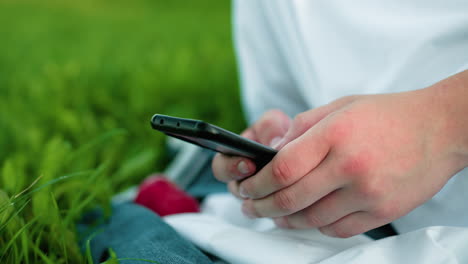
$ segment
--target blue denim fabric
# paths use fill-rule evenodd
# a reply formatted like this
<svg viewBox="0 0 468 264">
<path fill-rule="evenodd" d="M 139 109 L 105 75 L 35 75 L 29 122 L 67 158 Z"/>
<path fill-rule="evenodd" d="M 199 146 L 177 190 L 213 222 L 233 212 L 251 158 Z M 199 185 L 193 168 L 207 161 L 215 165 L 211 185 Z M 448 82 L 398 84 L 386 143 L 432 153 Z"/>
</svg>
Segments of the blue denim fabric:
<svg viewBox="0 0 468 264">
<path fill-rule="evenodd" d="M 85 215 L 82 222 L 78 226 L 78 233 L 86 236 L 81 241 L 82 247 L 85 248 L 85 244 L 92 233 L 96 233 L 90 242 L 91 253 L 94 263 L 105 261 L 109 256 L 109 248 L 114 251 L 119 259 L 132 258 L 132 260 L 120 260 L 120 263 L 150 263 L 146 261 L 139 261 L 134 259 L 143 259 L 153 261 L 157 263 L 212 263 L 210 259 L 194 246 L 180 236 L 156 214 L 150 210 L 131 202 L 125 202 L 120 204 L 114 204 L 111 217 L 106 220 L 101 210 L 96 210 Z M 202 199 L 208 194 L 227 191 L 226 185 L 215 180 L 211 168 L 211 159 L 214 153 L 209 150 L 204 150 L 199 153 L 211 157 L 203 163 L 194 178 L 186 185 L 186 191 L 193 196 Z M 365 233 L 372 238 L 377 239 L 396 234 L 390 224 Z"/>
<path fill-rule="evenodd" d="M 116 253 L 118 259 L 133 258 L 126 260 L 119 260 L 119 263 L 150 263 L 150 262 L 134 259 L 140 259 L 149 260 L 160 264 L 169 263 L 212 263 L 209 258 L 194 246 L 179 235 L 156 214 L 148 209 L 133 203 L 124 203 L 113 206 L 112 216 L 104 223 L 97 227 L 90 228 L 90 224 L 103 219 L 103 215 L 100 211 L 96 211 L 85 216 L 82 222 L 78 226 L 79 233 L 83 234 L 87 233 L 88 237 L 82 240 L 82 247 L 85 248 L 85 242 L 89 239 L 89 233 L 96 232 L 90 243 L 91 253 L 94 263 L 98 263 L 106 260 L 109 256 L 109 247 Z"/>
<path fill-rule="evenodd" d="M 228 192 L 227 185 L 215 179 L 212 170 L 211 166 L 211 162 L 215 152 L 207 149 L 203 149 L 200 151 L 200 155 L 206 155 L 210 157 L 206 163 L 202 167 L 197 176 L 186 188 L 186 192 L 187 192 L 194 197 L 201 199 L 205 197 L 210 194 L 224 192 Z"/>
</svg>

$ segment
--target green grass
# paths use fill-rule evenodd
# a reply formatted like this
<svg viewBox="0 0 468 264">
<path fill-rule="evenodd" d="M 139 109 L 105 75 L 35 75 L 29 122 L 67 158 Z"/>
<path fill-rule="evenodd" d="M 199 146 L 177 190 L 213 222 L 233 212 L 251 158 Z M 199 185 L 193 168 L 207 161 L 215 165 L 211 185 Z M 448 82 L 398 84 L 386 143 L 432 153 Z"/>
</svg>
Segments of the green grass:
<svg viewBox="0 0 468 264">
<path fill-rule="evenodd" d="M 136 0 L 132 1 L 102 0 L 0 0 L 0 263 L 84 263 L 89 260 L 78 248 L 75 224 L 83 212 L 98 205 L 108 209 L 109 199 L 116 193 L 138 183 L 151 172 L 162 170 L 167 163 L 163 135 L 150 130 L 149 121 L 154 112 L 202 119 L 239 132 L 244 125 L 239 103 L 235 62 L 232 48 L 230 26 L 230 2 L 225 0 Z"/>
</svg>

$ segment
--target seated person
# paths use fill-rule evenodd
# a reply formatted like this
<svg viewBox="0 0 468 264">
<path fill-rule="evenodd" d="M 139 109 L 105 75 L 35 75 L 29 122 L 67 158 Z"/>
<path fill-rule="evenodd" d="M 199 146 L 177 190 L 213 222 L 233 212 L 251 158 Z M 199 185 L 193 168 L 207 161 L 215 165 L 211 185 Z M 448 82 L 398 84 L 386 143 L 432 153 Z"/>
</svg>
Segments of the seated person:
<svg viewBox="0 0 468 264">
<path fill-rule="evenodd" d="M 235 196 L 244 199 L 242 209 L 247 216 L 272 218 L 279 227 L 299 229 L 317 228 L 327 236 L 350 237 L 391 222 L 400 233 L 435 225 L 468 226 L 467 198 L 468 172 L 465 168 L 468 164 L 468 37 L 468 4 L 455 1 L 440 3 L 432 1 L 417 4 L 396 0 L 384 2 L 288 1 L 261 1 L 239 0 L 234 3 L 235 36 L 245 107 L 251 125 L 242 135 L 278 149 L 278 155 L 258 173 L 252 160 L 218 154 L 212 164 L 215 176 L 228 184 L 230 190 Z"/>
</svg>

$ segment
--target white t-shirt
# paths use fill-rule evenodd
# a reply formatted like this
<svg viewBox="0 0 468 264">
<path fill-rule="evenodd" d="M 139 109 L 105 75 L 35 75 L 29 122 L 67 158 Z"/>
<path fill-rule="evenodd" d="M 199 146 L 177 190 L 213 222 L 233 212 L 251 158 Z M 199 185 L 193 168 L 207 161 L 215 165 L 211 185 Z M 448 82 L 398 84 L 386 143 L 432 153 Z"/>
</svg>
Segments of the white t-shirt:
<svg viewBox="0 0 468 264">
<path fill-rule="evenodd" d="M 240 69 L 243 101 L 248 120 L 252 122 L 268 109 L 279 108 L 292 117 L 301 112 L 330 102 L 340 97 L 355 94 L 383 93 L 405 91 L 427 87 L 458 72 L 468 69 L 468 0 L 392 0 L 386 1 L 364 0 L 236 0 L 234 4 L 234 19 L 235 41 Z M 451 179 L 445 187 L 432 199 L 393 223 L 400 233 L 423 227 L 437 225 L 468 226 L 468 168 Z"/>
</svg>

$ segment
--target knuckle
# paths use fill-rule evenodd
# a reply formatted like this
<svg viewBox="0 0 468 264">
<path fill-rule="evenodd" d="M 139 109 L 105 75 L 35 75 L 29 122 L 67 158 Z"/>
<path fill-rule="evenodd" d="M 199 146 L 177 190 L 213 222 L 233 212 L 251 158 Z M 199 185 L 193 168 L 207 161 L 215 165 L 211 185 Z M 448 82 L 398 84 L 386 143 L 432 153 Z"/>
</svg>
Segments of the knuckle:
<svg viewBox="0 0 468 264">
<path fill-rule="evenodd" d="M 388 222 L 394 219 L 398 216 L 399 211 L 397 206 L 396 203 L 392 203 L 388 204 L 383 205 L 385 206 L 380 206 L 377 208 L 373 210 L 372 214 L 377 220 Z"/>
<path fill-rule="evenodd" d="M 345 159 L 341 166 L 341 172 L 345 175 L 358 175 L 362 177 L 363 176 L 368 175 L 370 169 L 370 165 L 371 159 L 370 161 L 369 155 L 363 154 L 365 153 L 361 153 L 359 154 L 350 156 Z"/>
<path fill-rule="evenodd" d="M 279 191 L 273 195 L 273 200 L 274 206 L 281 210 L 281 212 L 286 213 L 290 213 L 294 212 L 297 207 L 297 203 L 295 198 L 293 194 L 290 192 L 283 191 Z"/>
<path fill-rule="evenodd" d="M 385 193 L 385 186 L 382 186 L 377 180 L 369 179 L 371 177 L 368 177 L 367 180 L 363 180 L 362 182 L 358 184 L 357 190 L 362 199 L 375 202 L 380 200 L 383 196 Z"/>
<path fill-rule="evenodd" d="M 338 143 L 346 141 L 347 137 L 348 139 L 352 132 L 352 123 L 349 118 L 345 117 L 347 118 L 336 118 L 327 125 L 327 132 L 326 134 L 328 138 L 331 142 Z"/>
<path fill-rule="evenodd" d="M 306 126 L 307 122 L 307 112 L 303 112 L 298 114 L 294 117 L 293 123 L 295 127 L 302 127 Z"/>
<path fill-rule="evenodd" d="M 293 177 L 292 172 L 290 167 L 287 161 L 283 159 L 276 159 L 272 164 L 272 174 L 274 182 L 280 187 L 283 187 L 288 185 L 291 183 L 292 175 Z"/>
<path fill-rule="evenodd" d="M 305 215 L 305 217 L 306 225 L 309 227 L 320 227 L 325 226 L 325 222 L 319 217 L 315 214 L 309 214 L 311 213 Z"/>
</svg>

